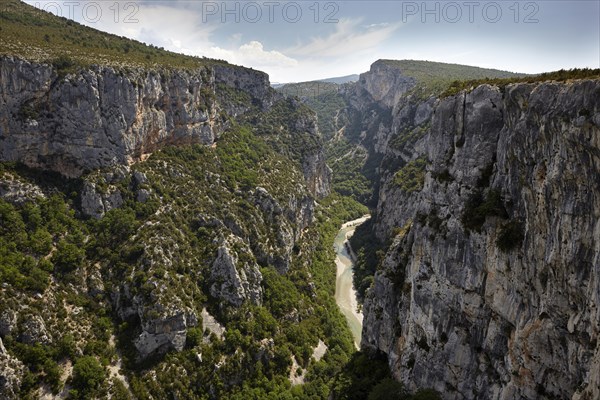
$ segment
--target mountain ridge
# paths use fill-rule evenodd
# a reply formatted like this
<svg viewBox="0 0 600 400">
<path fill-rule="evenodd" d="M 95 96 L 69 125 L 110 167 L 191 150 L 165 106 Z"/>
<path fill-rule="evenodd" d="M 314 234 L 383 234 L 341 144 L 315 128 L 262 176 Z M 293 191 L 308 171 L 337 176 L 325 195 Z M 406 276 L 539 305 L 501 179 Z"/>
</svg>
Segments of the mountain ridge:
<svg viewBox="0 0 600 400">
<path fill-rule="evenodd" d="M 60 396 L 83 398 L 228 398 L 361 399 L 383 394 L 411 398 L 407 393 L 434 387 L 445 399 L 569 398 L 583 400 L 600 396 L 598 237 L 600 142 L 600 81 L 597 70 L 570 71 L 531 78 L 466 66 L 410 60 L 379 60 L 354 83 L 300 83 L 300 98 L 273 90 L 265 73 L 217 61 L 179 55 L 87 28 L 11 0 L 0 12 L 0 277 L 0 395 L 9 399 Z M 356 252 L 355 283 L 365 313 L 362 352 L 355 354 L 352 337 L 334 299 L 333 239 L 342 222 L 366 214 L 367 208 L 333 190 L 370 205 L 373 218 L 357 230 L 351 241 Z M 325 355 L 319 361 L 312 357 L 324 343 Z M 415 397 L 439 398 L 426 389 Z M 81 41 L 95 39 L 90 49 Z"/>
</svg>

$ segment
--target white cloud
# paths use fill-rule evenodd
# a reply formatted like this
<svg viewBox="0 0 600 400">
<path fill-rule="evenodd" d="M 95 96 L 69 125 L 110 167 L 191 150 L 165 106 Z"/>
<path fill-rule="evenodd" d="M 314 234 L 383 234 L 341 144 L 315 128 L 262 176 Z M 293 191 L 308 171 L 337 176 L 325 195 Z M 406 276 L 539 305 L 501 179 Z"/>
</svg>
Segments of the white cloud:
<svg viewBox="0 0 600 400">
<path fill-rule="evenodd" d="M 351 54 L 356 54 L 363 51 L 373 49 L 386 40 L 402 25 L 401 23 L 389 24 L 374 24 L 367 26 L 360 25 L 361 19 L 342 19 L 335 26 L 335 31 L 326 37 L 314 37 L 308 43 L 298 45 L 287 50 L 287 53 L 295 56 L 316 57 L 336 57 Z"/>
<path fill-rule="evenodd" d="M 292 67 L 298 65 L 298 61 L 292 58 L 288 57 L 282 53 L 274 50 L 266 51 L 261 43 L 257 41 L 252 41 L 239 47 L 239 54 L 242 59 L 253 65 L 288 67 Z"/>
<path fill-rule="evenodd" d="M 374 24 L 364 25 L 365 28 L 369 28 L 370 29 L 375 28 L 386 27 L 390 25 L 389 23 L 385 22 L 381 23 Z"/>
<path fill-rule="evenodd" d="M 252 67 L 256 69 L 272 71 L 273 70 L 283 70 L 297 67 L 299 64 L 297 60 L 289 57 L 280 52 L 273 50 L 265 50 L 264 45 L 258 41 L 251 41 L 236 48 L 228 49 L 217 46 L 213 46 L 207 49 L 199 49 L 189 52 L 191 54 L 204 56 L 210 58 L 222 59 L 234 64 L 243 65 L 248 67 Z"/>
</svg>

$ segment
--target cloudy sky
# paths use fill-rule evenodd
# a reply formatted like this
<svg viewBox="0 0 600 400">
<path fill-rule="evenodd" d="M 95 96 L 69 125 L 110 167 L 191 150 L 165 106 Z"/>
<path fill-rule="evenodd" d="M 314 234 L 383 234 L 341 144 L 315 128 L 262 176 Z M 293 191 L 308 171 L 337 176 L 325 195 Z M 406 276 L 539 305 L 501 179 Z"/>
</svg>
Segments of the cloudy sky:
<svg viewBox="0 0 600 400">
<path fill-rule="evenodd" d="M 365 0 L 343 1 L 211 1 L 189 0 L 153 1 L 65 1 L 27 0 L 28 3 L 99 29 L 183 53 L 222 59 L 268 72 L 272 82 L 288 82 L 310 80 L 365 72 L 376 59 L 416 59 L 456 63 L 530 73 L 577 67 L 600 68 L 600 0 L 492 1 L 371 1 Z"/>
</svg>

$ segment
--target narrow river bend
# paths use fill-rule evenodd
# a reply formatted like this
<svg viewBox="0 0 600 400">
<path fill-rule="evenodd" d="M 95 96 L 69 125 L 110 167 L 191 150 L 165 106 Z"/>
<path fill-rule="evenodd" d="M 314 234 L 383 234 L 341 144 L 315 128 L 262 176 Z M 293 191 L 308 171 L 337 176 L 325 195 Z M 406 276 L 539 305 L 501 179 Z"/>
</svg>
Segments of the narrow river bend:
<svg viewBox="0 0 600 400">
<path fill-rule="evenodd" d="M 357 310 L 358 304 L 355 291 L 353 287 L 353 269 L 354 263 L 346 245 L 349 239 L 354 233 L 356 227 L 371 217 L 367 215 L 357 219 L 343 224 L 334 241 L 334 248 L 336 252 L 336 261 L 337 271 L 335 297 L 337 304 L 347 320 L 353 336 L 356 348 L 359 349 L 360 344 L 363 318 L 363 314 Z"/>
</svg>

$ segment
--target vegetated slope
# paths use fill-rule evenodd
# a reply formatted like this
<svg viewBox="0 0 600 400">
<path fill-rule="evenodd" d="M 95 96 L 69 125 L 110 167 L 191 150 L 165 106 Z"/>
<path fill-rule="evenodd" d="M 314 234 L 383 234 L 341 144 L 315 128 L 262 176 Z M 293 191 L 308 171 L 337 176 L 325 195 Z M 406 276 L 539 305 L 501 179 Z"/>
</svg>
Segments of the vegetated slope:
<svg viewBox="0 0 600 400">
<path fill-rule="evenodd" d="M 145 67 L 150 66 L 173 67 L 180 69 L 227 63 L 222 61 L 182 55 L 126 38 L 110 34 L 82 25 L 63 17 L 56 16 L 17 0 L 3 0 L 0 6 L 0 55 L 10 55 L 38 62 L 56 62 L 65 69 L 72 70 L 79 66 L 88 66 L 94 64 L 109 66 Z"/>
<path fill-rule="evenodd" d="M 600 250 L 597 234 L 598 188 L 600 119 L 598 70 L 572 70 L 521 78 L 469 82 L 458 94 L 424 99 L 414 91 L 414 78 L 402 76 L 391 66 L 384 63 L 373 67 L 357 85 L 355 102 L 371 112 L 372 130 L 362 129 L 381 161 L 377 163 L 380 181 L 376 211 L 371 223 L 356 230 L 352 243 L 359 256 L 354 283 L 365 294 L 365 319 L 362 348 L 364 352 L 385 353 L 394 377 L 410 389 L 434 387 L 447 399 L 524 398 L 597 398 L 600 392 L 598 380 L 598 257 Z"/>
<path fill-rule="evenodd" d="M 358 81 L 360 75 L 356 74 L 352 74 L 344 76 L 340 77 L 336 77 L 323 79 L 318 80 L 321 82 L 326 82 L 330 83 L 341 84 Z"/>
<path fill-rule="evenodd" d="M 335 270 L 331 244 L 341 222 L 365 214 L 365 207 L 338 196 L 326 197 L 330 191 L 330 176 L 313 112 L 291 99 L 285 99 L 270 88 L 266 74 L 218 62 L 202 61 L 170 54 L 77 25 L 16 2 L 8 2 L 2 14 L 2 45 L 0 95 L 0 155 L 3 162 L 0 178 L 0 398 L 36 398 L 51 393 L 80 398 L 269 398 L 327 398 L 334 378 L 354 351 L 351 335 L 334 299 Z M 94 48 L 77 47 L 78 36 L 92 34 Z M 327 348 L 323 359 L 312 359 L 314 347 Z M 72 51 L 65 55 L 52 40 L 58 40 Z M 129 53 L 119 46 L 131 43 Z M 306 383 L 292 387 L 291 381 Z"/>
<path fill-rule="evenodd" d="M 19 398 L 47 391 L 76 390 L 74 397 L 134 394 L 136 398 L 164 398 L 176 392 L 180 397 L 245 398 L 251 393 L 279 396 L 290 392 L 289 369 L 293 356 L 305 373 L 306 386 L 293 389 L 293 393 L 326 393 L 333 373 L 353 350 L 351 337 L 333 299 L 334 268 L 328 243 L 342 221 L 365 212 L 359 206 L 347 215 L 342 203 L 325 202 L 315 211 L 301 172 L 242 127 L 229 131 L 215 149 L 199 145 L 165 148 L 137 166 L 97 172 L 67 185 L 51 184 L 40 172 L 5 166 L 3 174 L 2 226 L 1 300 L 3 396 Z M 117 198 L 123 203 L 96 220 L 82 217 L 78 204 L 105 204 Z M 94 377 L 79 376 L 76 369 L 70 381 L 70 366 L 92 361 L 96 367 Z M 320 338 L 329 349 L 320 364 L 309 360 Z M 110 371 L 122 363 L 126 386 Z M 214 329 L 213 315 L 223 327 L 223 333 Z"/>
<path fill-rule="evenodd" d="M 366 151 L 363 147 L 353 144 L 345 138 L 345 131 L 349 123 L 346 109 L 348 105 L 343 93 L 350 86 L 320 81 L 285 84 L 276 90 L 287 96 L 293 96 L 297 97 L 317 114 L 319 130 L 326 144 L 327 164 L 333 168 L 332 186 L 335 191 L 354 198 L 364 204 L 368 203 L 373 191 L 370 181 L 360 171 L 367 156 Z"/>
</svg>

